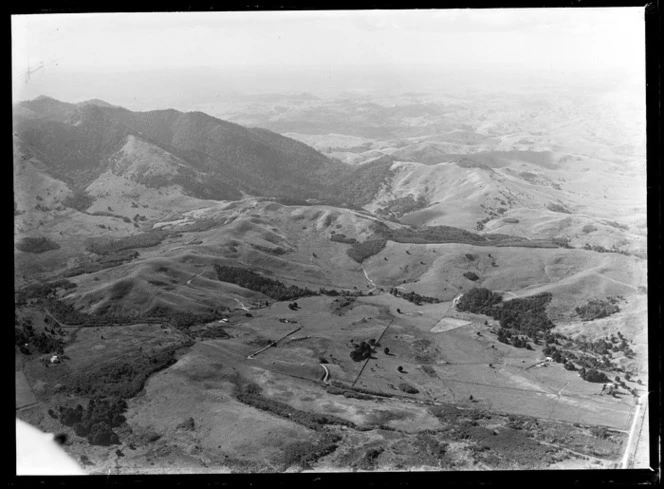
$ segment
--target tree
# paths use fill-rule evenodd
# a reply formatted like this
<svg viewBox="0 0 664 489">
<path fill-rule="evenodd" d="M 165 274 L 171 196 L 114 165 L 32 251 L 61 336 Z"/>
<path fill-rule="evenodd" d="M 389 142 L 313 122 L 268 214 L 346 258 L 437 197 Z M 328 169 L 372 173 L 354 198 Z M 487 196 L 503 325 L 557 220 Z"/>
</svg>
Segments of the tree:
<svg viewBox="0 0 664 489">
<path fill-rule="evenodd" d="M 77 436 L 82 437 L 86 437 L 89 433 L 90 430 L 88 425 L 84 423 L 79 423 L 74 424 L 74 431 Z"/>
<path fill-rule="evenodd" d="M 596 383 L 604 382 L 608 382 L 609 380 L 605 373 L 599 371 L 595 369 L 591 369 L 587 370 L 583 369 L 583 373 L 581 375 L 583 379 L 589 382 L 598 382 Z"/>
<path fill-rule="evenodd" d="M 399 370 L 397 371 L 401 373 L 403 372 L 403 368 L 402 366 L 398 366 L 397 370 Z"/>
<path fill-rule="evenodd" d="M 384 349 L 384 353 L 387 355 L 389 355 L 389 351 L 390 351 L 388 347 L 385 347 Z"/>
<path fill-rule="evenodd" d="M 111 429 L 107 422 L 98 422 L 91 426 L 88 436 L 88 440 L 90 444 L 106 446 L 119 442 L 119 438 Z"/>
</svg>

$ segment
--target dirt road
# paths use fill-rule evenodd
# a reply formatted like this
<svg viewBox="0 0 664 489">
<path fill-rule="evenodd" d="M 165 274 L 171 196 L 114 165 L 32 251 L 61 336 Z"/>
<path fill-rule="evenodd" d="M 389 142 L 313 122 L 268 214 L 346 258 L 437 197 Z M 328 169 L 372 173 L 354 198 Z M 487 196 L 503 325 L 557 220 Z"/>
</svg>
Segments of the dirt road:
<svg viewBox="0 0 664 489">
<path fill-rule="evenodd" d="M 371 284 L 371 288 L 372 287 L 370 291 L 372 291 L 376 290 L 377 287 L 375 283 L 369 276 L 365 268 L 363 266 L 362 268 L 363 272 L 367 281 Z"/>
<path fill-rule="evenodd" d="M 648 401 L 647 394 L 645 394 L 638 399 L 631 427 L 629 431 L 629 437 L 626 446 L 625 452 L 620 465 L 621 468 L 631 468 L 634 461 L 634 457 L 639 446 L 639 441 L 641 438 L 642 428 L 644 421 Z"/>
</svg>

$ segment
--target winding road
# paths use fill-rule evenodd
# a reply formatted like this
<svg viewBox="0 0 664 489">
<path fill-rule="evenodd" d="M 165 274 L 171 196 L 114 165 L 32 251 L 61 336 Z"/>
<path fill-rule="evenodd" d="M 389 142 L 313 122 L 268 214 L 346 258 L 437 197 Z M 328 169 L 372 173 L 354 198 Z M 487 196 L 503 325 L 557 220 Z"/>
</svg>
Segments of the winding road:
<svg viewBox="0 0 664 489">
<path fill-rule="evenodd" d="M 234 300 L 240 304 L 241 309 L 246 310 L 244 311 L 249 311 L 249 309 L 245 306 L 246 305 L 239 300 L 240 299 L 234 298 Z"/>
</svg>

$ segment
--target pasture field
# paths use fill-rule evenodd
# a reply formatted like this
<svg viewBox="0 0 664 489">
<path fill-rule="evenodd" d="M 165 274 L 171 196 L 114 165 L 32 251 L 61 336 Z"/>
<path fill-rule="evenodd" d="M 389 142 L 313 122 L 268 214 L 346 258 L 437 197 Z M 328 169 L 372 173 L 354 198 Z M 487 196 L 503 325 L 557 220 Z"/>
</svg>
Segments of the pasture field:
<svg viewBox="0 0 664 489">
<path fill-rule="evenodd" d="M 387 294 L 350 299 L 320 296 L 298 299 L 299 308 L 291 311 L 283 301 L 243 314 L 240 308 L 225 321 L 205 326 L 222 329 L 226 337 L 190 342 L 183 333 L 168 326 L 152 324 L 82 328 L 65 351 L 70 360 L 47 370 L 36 358 L 23 365 L 28 382 L 38 397 L 72 405 L 86 400 L 86 393 L 76 394 L 76 386 L 86 388 L 85 374 L 99 381 L 112 361 L 138 366 L 140 355 L 167 351 L 174 354 L 138 388 L 140 392 L 128 400 L 127 427 L 119 429 L 121 457 L 73 435 L 67 450 L 78 458 L 87 456 L 93 473 L 166 473 L 173 471 L 257 472 L 311 469 L 397 470 L 402 467 L 441 470 L 472 468 L 524 468 L 545 467 L 591 459 L 600 467 L 612 467 L 621 456 L 633 407 L 628 400 L 598 396 L 599 385 L 587 383 L 558 365 L 534 367 L 543 357 L 540 351 L 529 351 L 501 344 L 480 316 L 452 311 L 449 303 L 418 306 Z M 365 365 L 350 358 L 353 345 L 371 339 L 381 339 Z M 430 330 L 446 316 L 458 327 L 439 333 Z M 31 419 L 49 419 L 43 408 L 24 414 Z M 112 392 L 115 384 L 95 383 Z"/>
</svg>

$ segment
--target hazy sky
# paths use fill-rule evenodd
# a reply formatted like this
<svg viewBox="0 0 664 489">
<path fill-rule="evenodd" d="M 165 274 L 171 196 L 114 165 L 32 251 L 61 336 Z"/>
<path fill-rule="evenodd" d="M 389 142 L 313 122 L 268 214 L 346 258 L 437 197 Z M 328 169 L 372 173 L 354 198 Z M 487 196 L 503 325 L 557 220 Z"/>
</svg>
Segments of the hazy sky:
<svg viewBox="0 0 664 489">
<path fill-rule="evenodd" d="M 643 78 L 645 54 L 643 8 L 525 9 L 466 10 L 251 12 L 91 14 L 52 14 L 12 16 L 14 95 L 22 99 L 33 96 L 31 85 L 42 87 L 47 78 L 74 72 L 112 73 L 142 70 L 179 70 L 197 68 L 227 71 L 256 67 L 282 69 L 286 67 L 387 65 L 397 67 L 413 65 L 478 69 L 494 65 L 509 69 L 593 72 L 606 69 L 619 70 Z M 35 70 L 28 79 L 26 75 L 28 68 Z"/>
</svg>

